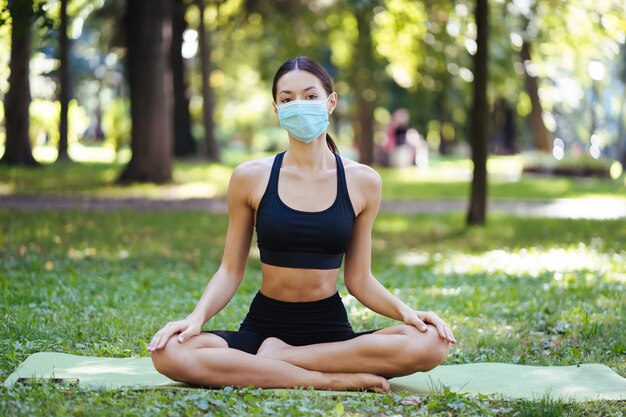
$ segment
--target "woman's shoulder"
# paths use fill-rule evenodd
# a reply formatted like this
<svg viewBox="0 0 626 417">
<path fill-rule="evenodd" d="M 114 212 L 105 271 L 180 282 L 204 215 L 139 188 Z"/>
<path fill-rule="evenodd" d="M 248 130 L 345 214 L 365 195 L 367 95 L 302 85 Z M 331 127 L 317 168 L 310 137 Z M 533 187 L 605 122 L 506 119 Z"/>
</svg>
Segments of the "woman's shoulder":
<svg viewBox="0 0 626 417">
<path fill-rule="evenodd" d="M 341 158 L 348 181 L 355 184 L 360 188 L 364 187 L 369 190 L 373 189 L 377 189 L 381 187 L 382 181 L 379 173 L 371 167 L 341 156 Z"/>
<path fill-rule="evenodd" d="M 256 182 L 260 177 L 269 176 L 273 162 L 275 156 L 270 156 L 264 158 L 246 161 L 236 166 L 233 170 L 231 180 L 238 181 L 251 181 Z"/>
</svg>

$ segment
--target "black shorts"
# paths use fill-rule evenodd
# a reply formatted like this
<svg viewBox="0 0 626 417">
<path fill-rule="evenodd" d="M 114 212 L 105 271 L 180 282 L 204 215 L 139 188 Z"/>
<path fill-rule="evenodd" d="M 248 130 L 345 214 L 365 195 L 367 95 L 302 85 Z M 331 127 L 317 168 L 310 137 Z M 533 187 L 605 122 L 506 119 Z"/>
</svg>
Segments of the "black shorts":
<svg viewBox="0 0 626 417">
<path fill-rule="evenodd" d="M 261 344 L 266 338 L 275 337 L 290 345 L 298 346 L 349 340 L 364 334 L 370 334 L 376 330 L 355 333 L 348 320 L 347 312 L 338 293 L 325 299 L 309 302 L 286 302 L 269 298 L 258 292 L 254 298 L 247 314 L 238 331 L 229 331 L 219 330 L 210 332 L 225 339 L 229 347 L 253 354 L 257 352 Z"/>
</svg>

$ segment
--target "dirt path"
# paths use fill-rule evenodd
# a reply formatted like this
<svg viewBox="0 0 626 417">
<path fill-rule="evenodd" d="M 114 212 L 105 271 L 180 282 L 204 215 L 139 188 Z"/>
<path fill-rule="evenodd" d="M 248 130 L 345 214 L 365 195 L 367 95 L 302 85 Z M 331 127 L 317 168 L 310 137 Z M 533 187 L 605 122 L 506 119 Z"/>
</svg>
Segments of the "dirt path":
<svg viewBox="0 0 626 417">
<path fill-rule="evenodd" d="M 226 201 L 222 198 L 212 199 L 165 199 L 125 198 L 121 199 L 67 196 L 48 196 L 2 195 L 0 199 L 0 209 L 27 210 L 102 210 L 123 209 L 157 211 L 205 211 L 213 213 L 227 213 Z M 487 209 L 491 212 L 502 212 L 520 216 L 586 219 L 613 219 L 626 218 L 626 200 L 622 199 L 561 199 L 545 201 L 527 200 L 491 200 Z M 466 200 L 385 200 L 381 206 L 381 211 L 389 213 L 426 213 L 433 214 L 466 211 Z"/>
</svg>

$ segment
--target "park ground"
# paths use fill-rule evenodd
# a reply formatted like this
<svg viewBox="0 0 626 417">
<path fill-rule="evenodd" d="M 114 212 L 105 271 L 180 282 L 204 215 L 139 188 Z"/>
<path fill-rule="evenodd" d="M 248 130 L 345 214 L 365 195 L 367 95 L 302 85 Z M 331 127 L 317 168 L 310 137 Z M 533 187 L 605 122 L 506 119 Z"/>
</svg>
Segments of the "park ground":
<svg viewBox="0 0 626 417">
<path fill-rule="evenodd" d="M 603 363 L 626 377 L 626 336 L 623 331 L 626 317 L 626 229 L 623 216 L 596 216 L 610 205 L 619 209 L 626 201 L 624 180 L 524 177 L 511 168 L 511 160 L 494 160 L 491 171 L 490 203 L 505 209 L 491 211 L 484 227 L 467 228 L 464 223 L 464 202 L 467 196 L 467 160 L 435 160 L 430 170 L 381 170 L 385 200 L 373 234 L 373 272 L 385 286 L 415 308 L 435 310 L 451 324 L 458 342 L 446 363 L 497 362 L 538 365 L 573 365 L 579 363 Z M 2 290 L 0 333 L 0 379 L 4 379 L 30 354 L 45 350 L 85 355 L 114 356 L 148 355 L 145 347 L 152 334 L 166 321 L 188 315 L 220 260 L 228 218 L 219 207 L 232 166 L 190 162 L 177 165 L 174 184 L 164 186 L 142 185 L 119 187 L 111 185 L 120 168 L 114 164 L 57 164 L 41 169 L 0 169 L 0 283 Z M 575 402 L 547 397 L 526 401 L 487 396 L 473 397 L 441 390 L 437 395 L 418 399 L 395 394 L 326 395 L 308 391 L 277 391 L 240 388 L 217 390 L 85 390 L 46 386 L 0 388 L 0 415 L 15 416 L 37 415 L 290 416 L 396 416 L 425 415 L 556 416 L 567 415 L 616 416 L 625 414 L 626 402 L 612 401 Z M 260 283 L 260 261 L 254 244 L 244 281 L 234 300 L 206 326 L 235 330 Z M 339 283 L 354 328 L 360 330 L 389 325 L 393 323 L 362 308 Z M 546 206 L 560 201 L 578 205 L 571 213 L 551 216 L 508 208 Z M 216 206 L 193 206 L 193 200 Z"/>
</svg>

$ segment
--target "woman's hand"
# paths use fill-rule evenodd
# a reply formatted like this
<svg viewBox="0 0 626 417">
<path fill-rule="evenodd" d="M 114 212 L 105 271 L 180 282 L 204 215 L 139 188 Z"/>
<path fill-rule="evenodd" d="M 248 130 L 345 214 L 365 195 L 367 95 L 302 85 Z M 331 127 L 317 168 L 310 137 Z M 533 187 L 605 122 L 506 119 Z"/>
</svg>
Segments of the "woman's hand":
<svg viewBox="0 0 626 417">
<path fill-rule="evenodd" d="M 179 333 L 178 338 L 179 343 L 183 343 L 193 336 L 200 334 L 202 324 L 200 321 L 189 318 L 186 319 L 170 322 L 163 327 L 155 334 L 147 348 L 148 351 L 152 352 L 163 348 L 167 342 L 174 334 Z"/>
<path fill-rule="evenodd" d="M 431 311 L 418 311 L 410 309 L 403 317 L 403 321 L 407 324 L 415 326 L 419 331 L 425 332 L 428 328 L 426 324 L 430 324 L 436 327 L 439 337 L 452 343 L 457 343 L 448 325 L 435 313 Z"/>
</svg>

